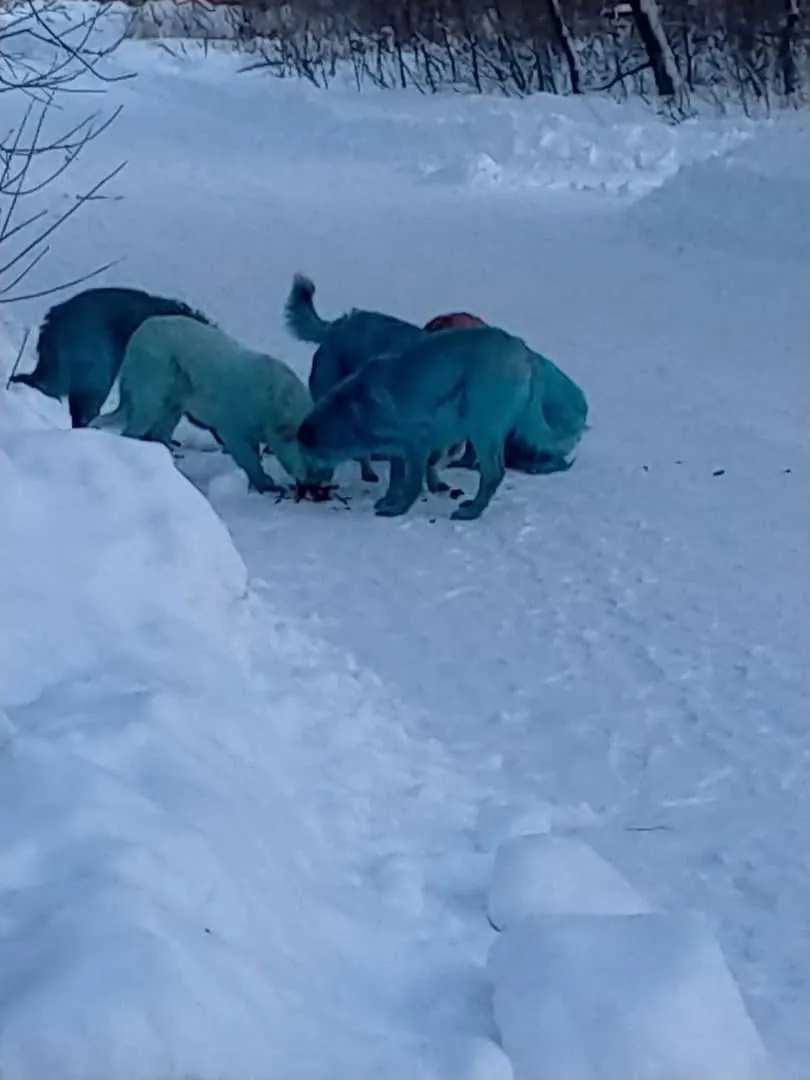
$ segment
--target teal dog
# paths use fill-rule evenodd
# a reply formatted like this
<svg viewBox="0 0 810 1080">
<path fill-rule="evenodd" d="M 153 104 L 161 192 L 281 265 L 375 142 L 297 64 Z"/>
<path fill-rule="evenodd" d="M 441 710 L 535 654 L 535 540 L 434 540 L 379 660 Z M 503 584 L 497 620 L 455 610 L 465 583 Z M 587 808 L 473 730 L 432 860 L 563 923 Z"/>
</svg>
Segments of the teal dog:
<svg viewBox="0 0 810 1080">
<path fill-rule="evenodd" d="M 384 353 L 401 350 L 431 334 L 451 329 L 486 325 L 480 318 L 463 311 L 436 316 L 422 328 L 398 318 L 378 312 L 354 309 L 332 321 L 324 320 L 314 307 L 315 284 L 308 278 L 296 273 L 285 307 L 285 323 L 297 339 L 317 344 L 309 379 L 309 387 L 314 401 L 318 401 L 343 379 L 358 370 L 371 359 Z M 532 351 L 531 358 L 539 373 L 529 408 L 541 410 L 547 434 L 546 442 L 541 446 L 531 447 L 521 440 L 517 431 L 510 433 L 505 446 L 506 468 L 530 474 L 547 474 L 568 469 L 572 463 L 568 458 L 587 429 L 588 404 L 585 395 L 578 385 L 547 357 Z M 468 444 L 463 457 L 451 464 L 468 468 L 476 467 L 474 455 Z M 361 459 L 364 481 L 378 479 L 367 459 Z M 427 477 L 429 490 L 447 490 L 435 477 L 435 467 Z M 431 467 L 440 463 L 437 452 L 431 458 Z"/>
<path fill-rule="evenodd" d="M 488 505 L 502 481 L 505 472 L 504 447 L 512 433 L 526 454 L 537 454 L 554 443 L 554 435 L 546 424 L 542 411 L 530 404 L 542 398 L 544 373 L 524 341 L 496 328 L 486 326 L 447 330 L 423 336 L 406 347 L 371 360 L 318 401 L 297 432 L 303 446 L 330 463 L 377 453 L 393 461 L 388 492 L 374 506 L 379 516 L 404 515 L 418 497 L 429 458 L 436 449 L 469 441 L 476 456 L 480 478 L 477 496 L 460 504 L 451 516 L 456 520 L 476 519 Z"/>
<path fill-rule="evenodd" d="M 185 316 L 160 316 L 146 319 L 130 339 L 120 371 L 120 404 L 115 411 L 92 422 L 95 428 L 119 428 L 125 436 L 168 443 L 182 416 L 209 430 L 248 477 L 253 489 L 280 493 L 284 491 L 261 467 L 262 446 L 274 454 L 287 473 L 301 484 L 317 489 L 328 482 L 332 471 L 308 452 L 297 439 L 297 429 L 314 404 L 305 386 L 292 369 L 276 358 L 251 350 L 214 326 L 206 325 Z"/>
</svg>

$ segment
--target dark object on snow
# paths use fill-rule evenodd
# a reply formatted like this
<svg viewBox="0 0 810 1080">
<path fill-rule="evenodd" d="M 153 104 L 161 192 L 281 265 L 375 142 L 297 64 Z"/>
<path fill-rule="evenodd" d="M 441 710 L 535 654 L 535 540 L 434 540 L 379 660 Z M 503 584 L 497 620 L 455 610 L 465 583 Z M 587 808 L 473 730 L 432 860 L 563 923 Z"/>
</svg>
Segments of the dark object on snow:
<svg viewBox="0 0 810 1080">
<path fill-rule="evenodd" d="M 336 500 L 344 505 L 348 505 L 349 501 L 348 497 L 337 493 L 339 485 L 335 484 L 319 484 L 303 481 L 296 481 L 292 488 L 283 490 L 276 499 L 277 503 L 291 496 L 295 502 L 308 501 L 320 503 Z"/>
</svg>

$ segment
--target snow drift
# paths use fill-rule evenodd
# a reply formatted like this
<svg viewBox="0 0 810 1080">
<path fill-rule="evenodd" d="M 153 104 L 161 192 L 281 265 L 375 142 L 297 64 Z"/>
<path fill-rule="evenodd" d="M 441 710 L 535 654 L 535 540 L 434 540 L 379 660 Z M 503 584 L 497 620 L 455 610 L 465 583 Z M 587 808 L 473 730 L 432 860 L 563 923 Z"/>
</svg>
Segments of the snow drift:
<svg viewBox="0 0 810 1080">
<path fill-rule="evenodd" d="M 527 917 L 504 931 L 492 950 L 490 969 L 494 984 L 494 1015 L 518 1080 L 719 1080 L 769 1080 L 771 1074 L 765 1052 L 719 949 L 702 917 L 649 912 L 635 915 L 560 915 Z"/>
<path fill-rule="evenodd" d="M 329 695 L 310 679 L 310 699 L 296 694 L 295 680 L 313 644 L 292 634 L 274 641 L 272 620 L 248 590 L 246 568 L 208 502 L 176 469 L 167 449 L 97 432 L 56 429 L 63 410 L 21 387 L 0 391 L 0 920 L 0 1071 L 14 1080 L 150 1079 L 178 1069 L 208 1076 L 315 1076 L 361 1074 L 379 1060 L 407 1060 L 402 1032 L 388 1030 L 383 1014 L 393 1006 L 369 974 L 392 947 L 373 888 L 364 898 L 340 848 L 338 831 L 324 808 L 329 737 L 323 722 L 340 733 L 342 698 L 347 716 L 355 709 L 340 673 L 328 673 Z M 352 814 L 355 841 L 365 821 L 346 782 L 340 826 Z M 305 758 L 313 724 L 325 753 L 313 771 Z M 260 672 L 255 657 L 262 636 L 275 665 Z M 373 736 L 359 726 L 356 736 L 379 755 Z M 3 383 L 13 351 L 5 347 Z"/>
</svg>

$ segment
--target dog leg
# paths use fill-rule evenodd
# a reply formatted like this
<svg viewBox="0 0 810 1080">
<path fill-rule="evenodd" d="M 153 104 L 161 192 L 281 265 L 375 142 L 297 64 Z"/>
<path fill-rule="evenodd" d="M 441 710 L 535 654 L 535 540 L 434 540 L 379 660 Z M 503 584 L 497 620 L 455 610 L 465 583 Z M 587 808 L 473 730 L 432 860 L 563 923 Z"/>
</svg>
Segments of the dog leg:
<svg viewBox="0 0 810 1080">
<path fill-rule="evenodd" d="M 274 481 L 262 468 L 260 452 L 257 445 L 253 445 L 241 435 L 231 432 L 220 430 L 218 432 L 224 450 L 247 475 L 251 486 L 259 492 L 281 494 L 285 492 L 285 488 Z"/>
<path fill-rule="evenodd" d="M 99 401 L 99 394 L 85 392 L 73 391 L 68 396 L 68 403 L 72 428 L 81 428 L 88 427 L 99 415 L 107 396 L 106 394 Z"/>
<path fill-rule="evenodd" d="M 430 492 L 434 494 L 448 493 L 451 487 L 439 478 L 436 466 L 437 462 L 433 462 L 429 459 L 425 472 L 427 487 Z M 442 460 L 440 455 L 436 455 L 438 463 Z"/>
<path fill-rule="evenodd" d="M 463 455 L 458 459 L 453 461 L 448 464 L 447 468 L 473 470 L 478 468 L 475 450 L 472 443 L 468 441 L 466 444 Z"/>
<path fill-rule="evenodd" d="M 427 458 L 410 449 L 406 458 L 401 459 L 402 482 L 397 484 L 392 497 L 391 486 L 384 498 L 378 500 L 375 504 L 375 510 L 380 517 L 397 517 L 408 512 L 419 497 L 422 489 L 422 483 L 427 465 Z"/>
<path fill-rule="evenodd" d="M 478 443 L 475 447 L 475 452 L 480 464 L 480 476 L 478 492 L 473 499 L 462 501 L 450 517 L 454 520 L 472 520 L 478 518 L 489 503 L 503 480 L 505 472 L 503 445 L 499 442 L 482 445 Z"/>
<path fill-rule="evenodd" d="M 98 430 L 112 430 L 121 433 L 126 423 L 128 414 L 128 406 L 122 401 L 115 410 L 98 416 L 86 426 Z"/>
<path fill-rule="evenodd" d="M 375 503 L 375 512 L 380 516 L 399 516 L 407 512 L 417 499 L 422 490 L 426 466 L 426 458 L 414 450 L 409 450 L 406 457 L 391 459 L 391 476 L 388 490 L 385 496 Z"/>
<path fill-rule="evenodd" d="M 383 496 L 375 502 L 375 510 L 382 513 L 385 507 L 390 503 L 396 504 L 401 497 L 401 491 L 405 475 L 405 467 L 403 459 L 399 457 L 392 457 L 389 462 L 389 480 L 388 487 Z"/>
<path fill-rule="evenodd" d="M 366 458 L 360 458 L 359 461 L 361 468 L 361 477 L 364 483 L 374 483 L 379 482 L 379 477 L 375 470 L 371 466 L 370 461 Z"/>
<path fill-rule="evenodd" d="M 145 440 L 159 442 L 171 448 L 172 436 L 182 416 L 182 408 L 178 406 L 172 406 L 167 409 L 156 423 L 145 436 Z"/>
</svg>

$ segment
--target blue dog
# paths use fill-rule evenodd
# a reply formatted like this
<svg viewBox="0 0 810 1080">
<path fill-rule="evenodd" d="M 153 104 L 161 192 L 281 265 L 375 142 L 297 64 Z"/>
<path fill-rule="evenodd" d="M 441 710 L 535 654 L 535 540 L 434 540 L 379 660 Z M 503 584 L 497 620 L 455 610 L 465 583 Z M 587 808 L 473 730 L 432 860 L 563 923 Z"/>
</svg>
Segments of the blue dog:
<svg viewBox="0 0 810 1080">
<path fill-rule="evenodd" d="M 431 334 L 448 330 L 486 325 L 481 319 L 466 312 L 457 312 L 434 317 L 422 328 L 398 318 L 377 312 L 354 309 L 332 321 L 324 320 L 314 308 L 315 285 L 308 277 L 296 273 L 284 310 L 286 326 L 297 339 L 317 344 L 309 379 L 310 393 L 316 403 L 344 378 L 358 370 L 371 359 L 386 353 L 405 349 Z M 567 459 L 587 429 L 588 404 L 584 394 L 577 384 L 548 358 L 530 350 L 531 361 L 537 370 L 533 393 L 527 408 L 541 411 L 546 442 L 530 446 L 516 428 L 507 438 L 504 453 L 505 467 L 526 473 L 545 474 L 568 470 L 573 462 Z M 435 471 L 442 455 L 433 452 L 429 461 L 427 480 L 430 491 L 446 491 L 448 486 L 439 481 Z M 451 464 L 459 467 L 475 468 L 475 456 L 469 443 L 463 456 Z M 366 458 L 360 458 L 364 481 L 378 479 Z"/>
<path fill-rule="evenodd" d="M 485 326 L 428 333 L 403 349 L 377 357 L 340 382 L 316 404 L 298 430 L 299 443 L 329 464 L 378 453 L 393 461 L 388 492 L 374 505 L 378 515 L 393 516 L 405 513 L 419 495 L 430 454 L 438 448 L 470 441 L 476 456 L 480 478 L 478 494 L 460 504 L 451 517 L 465 521 L 481 515 L 505 476 L 504 446 L 511 432 L 527 454 L 537 453 L 555 442 L 541 411 L 531 403 L 542 398 L 545 373 L 524 341 L 497 328 Z"/>
</svg>

